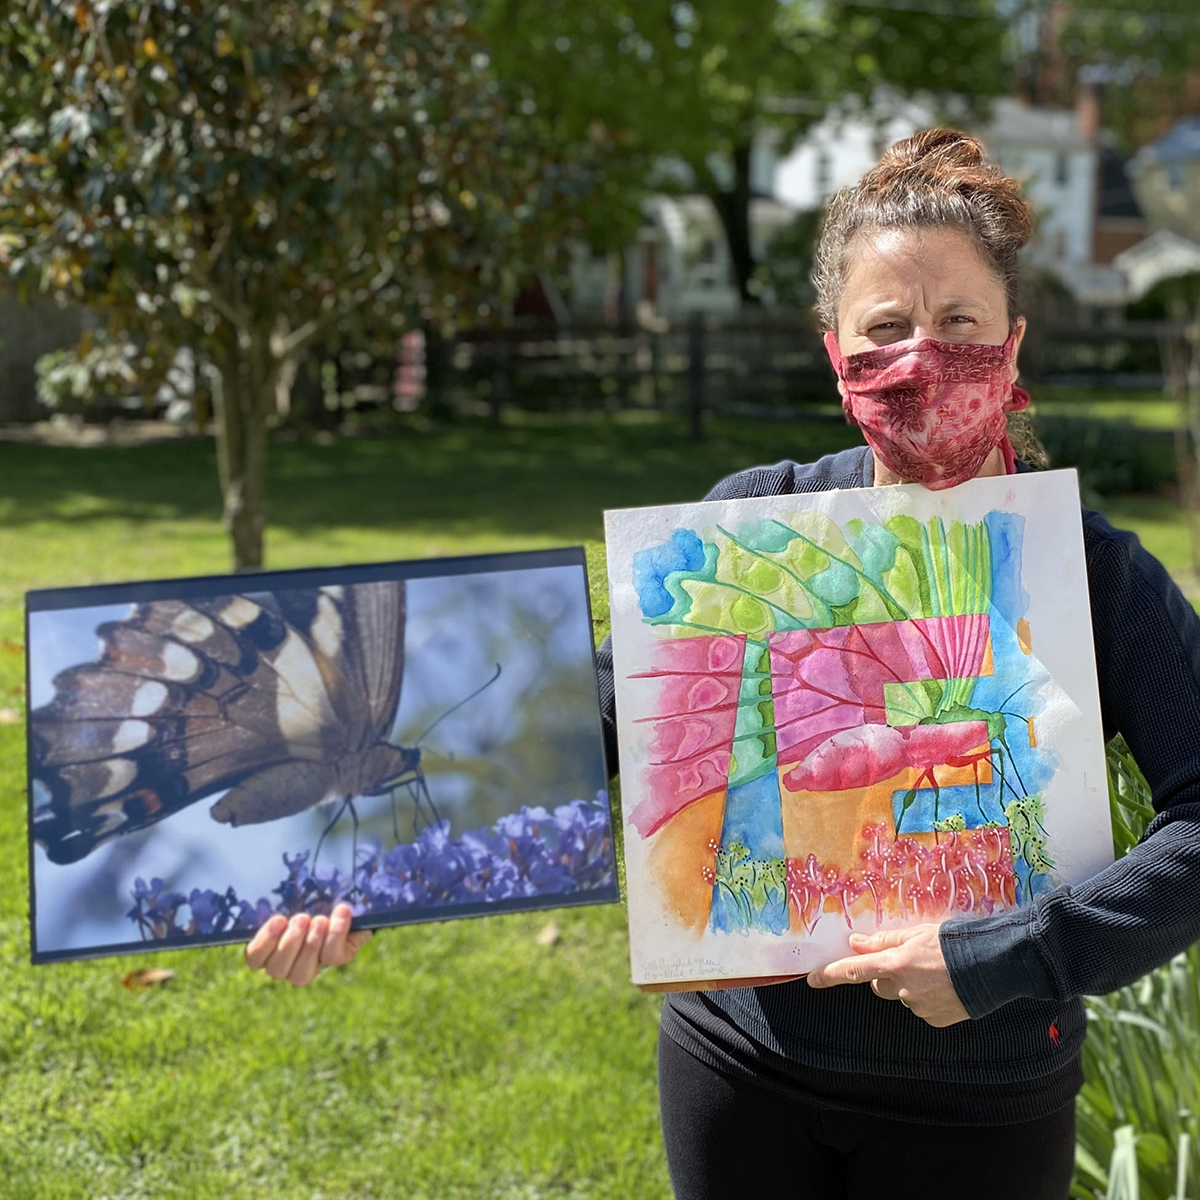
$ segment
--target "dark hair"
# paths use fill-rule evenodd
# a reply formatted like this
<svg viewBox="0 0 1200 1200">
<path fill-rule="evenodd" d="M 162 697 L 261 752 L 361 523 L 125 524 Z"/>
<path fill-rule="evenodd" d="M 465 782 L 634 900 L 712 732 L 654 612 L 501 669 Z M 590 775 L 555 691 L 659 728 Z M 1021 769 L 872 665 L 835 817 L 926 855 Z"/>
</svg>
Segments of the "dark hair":
<svg viewBox="0 0 1200 1200">
<path fill-rule="evenodd" d="M 986 160 L 981 142 L 957 130 L 938 128 L 923 131 L 893 145 L 857 185 L 841 189 L 831 200 L 816 249 L 813 277 L 817 295 L 816 309 L 823 328 L 836 331 L 838 307 L 852 242 L 864 230 L 954 227 L 969 235 L 1005 289 L 1010 323 L 1017 317 L 1018 253 L 1034 232 L 1031 206 L 1020 196 L 1020 185 Z"/>
</svg>

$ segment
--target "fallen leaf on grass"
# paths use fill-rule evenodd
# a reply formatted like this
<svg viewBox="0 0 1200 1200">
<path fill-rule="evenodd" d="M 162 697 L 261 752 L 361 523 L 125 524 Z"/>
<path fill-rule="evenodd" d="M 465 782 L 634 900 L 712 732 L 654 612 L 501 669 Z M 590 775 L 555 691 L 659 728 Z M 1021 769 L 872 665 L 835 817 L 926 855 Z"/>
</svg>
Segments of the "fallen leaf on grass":
<svg viewBox="0 0 1200 1200">
<path fill-rule="evenodd" d="M 550 920 L 536 936 L 536 941 L 539 945 L 549 947 L 555 945 L 558 941 L 560 937 L 560 928 L 556 920 Z"/>
<path fill-rule="evenodd" d="M 19 723 L 21 719 L 20 713 L 15 709 L 6 707 L 0 709 L 0 725 L 7 725 Z"/>
<path fill-rule="evenodd" d="M 163 968 L 148 968 L 129 971 L 122 979 L 122 986 L 129 990 L 138 991 L 149 987 L 164 985 L 175 978 L 175 971 Z"/>
<path fill-rule="evenodd" d="M 9 653 L 19 654 L 24 652 L 25 645 L 6 639 L 0 640 L 0 650 Z"/>
</svg>

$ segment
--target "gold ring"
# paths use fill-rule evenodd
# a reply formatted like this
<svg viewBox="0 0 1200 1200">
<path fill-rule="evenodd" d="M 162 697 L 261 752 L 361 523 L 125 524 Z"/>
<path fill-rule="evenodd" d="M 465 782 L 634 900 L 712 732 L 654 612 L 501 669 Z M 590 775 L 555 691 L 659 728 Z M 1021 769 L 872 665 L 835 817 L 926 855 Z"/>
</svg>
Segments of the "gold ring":
<svg viewBox="0 0 1200 1200">
<path fill-rule="evenodd" d="M 902 997 L 898 997 L 902 1005 L 907 1009 L 911 1009 L 911 1007 L 907 1000 Z"/>
</svg>

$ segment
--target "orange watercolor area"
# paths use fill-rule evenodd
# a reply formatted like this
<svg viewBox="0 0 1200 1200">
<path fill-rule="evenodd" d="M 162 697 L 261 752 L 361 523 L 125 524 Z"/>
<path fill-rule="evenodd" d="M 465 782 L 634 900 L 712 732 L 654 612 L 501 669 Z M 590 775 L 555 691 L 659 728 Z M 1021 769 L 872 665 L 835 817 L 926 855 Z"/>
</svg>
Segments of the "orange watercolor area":
<svg viewBox="0 0 1200 1200">
<path fill-rule="evenodd" d="M 700 935 L 707 926 L 710 914 L 717 848 L 720 842 L 724 820 L 726 791 L 722 790 L 697 800 L 681 810 L 655 832 L 649 840 L 648 868 L 652 878 L 656 881 L 669 911 L 685 926 Z"/>
<path fill-rule="evenodd" d="M 978 673 L 978 677 L 990 676 L 994 675 L 994 659 L 992 645 L 992 639 L 989 632 L 985 642 L 983 656 Z"/>
<path fill-rule="evenodd" d="M 1025 655 L 1030 655 L 1032 651 L 1031 630 L 1030 625 L 1027 619 L 1023 618 L 1018 620 L 1016 628 L 1016 635 L 1020 648 Z"/>
</svg>

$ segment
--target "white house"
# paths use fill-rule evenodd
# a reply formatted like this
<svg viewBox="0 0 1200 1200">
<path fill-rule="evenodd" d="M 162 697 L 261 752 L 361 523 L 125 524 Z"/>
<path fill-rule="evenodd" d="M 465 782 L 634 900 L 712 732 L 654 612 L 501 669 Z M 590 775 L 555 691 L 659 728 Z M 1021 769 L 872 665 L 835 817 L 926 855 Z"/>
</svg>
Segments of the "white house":
<svg viewBox="0 0 1200 1200">
<path fill-rule="evenodd" d="M 1124 279 L 1111 263 L 1115 253 L 1140 239 L 1143 225 L 1115 152 L 1103 138 L 1097 95 L 1084 88 L 1075 109 L 1036 108 L 1010 96 L 995 100 L 989 119 L 976 124 L 937 112 L 925 102 L 880 97 L 870 110 L 852 108 L 826 115 L 793 147 L 781 155 L 777 130 L 764 130 L 756 142 L 751 164 L 753 191 L 751 230 L 756 256 L 761 262 L 772 232 L 790 222 L 797 213 L 822 208 L 835 191 L 860 179 L 893 143 L 938 123 L 957 123 L 980 137 L 993 161 L 1007 173 L 1023 181 L 1038 218 L 1035 239 L 1027 253 L 1029 263 L 1054 273 L 1083 304 L 1108 305 L 1124 302 Z M 729 313 L 739 307 L 723 231 L 711 202 L 704 195 L 654 196 L 646 205 L 637 243 L 627 248 L 620 262 L 580 258 L 573 273 L 572 309 L 598 309 L 618 302 L 625 311 L 651 311 L 667 317 L 691 311 Z"/>
<path fill-rule="evenodd" d="M 710 197 L 701 194 L 650 196 L 643 206 L 643 220 L 635 240 L 618 256 L 593 255 L 577 246 L 571 268 L 571 310 L 577 314 L 615 308 L 641 315 L 675 318 L 694 312 L 731 316 L 738 311 L 740 303 L 724 229 Z M 750 201 L 751 246 L 756 259 L 763 257 L 772 234 L 795 219 L 796 210 L 766 196 L 757 196 Z"/>
<path fill-rule="evenodd" d="M 1032 108 L 1016 98 L 998 98 L 988 121 L 971 130 L 983 141 L 992 159 L 1007 173 L 1026 181 L 1027 193 L 1038 214 L 1038 235 L 1029 257 L 1034 263 L 1059 271 L 1092 263 L 1098 158 L 1094 136 L 1082 126 L 1076 109 Z M 880 118 L 857 112 L 830 115 L 810 130 L 801 143 L 776 162 L 773 193 L 783 203 L 805 211 L 822 206 L 837 188 L 855 183 L 881 156 L 892 143 L 940 122 L 932 107 L 910 101 L 893 104 L 891 114 Z"/>
</svg>

